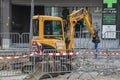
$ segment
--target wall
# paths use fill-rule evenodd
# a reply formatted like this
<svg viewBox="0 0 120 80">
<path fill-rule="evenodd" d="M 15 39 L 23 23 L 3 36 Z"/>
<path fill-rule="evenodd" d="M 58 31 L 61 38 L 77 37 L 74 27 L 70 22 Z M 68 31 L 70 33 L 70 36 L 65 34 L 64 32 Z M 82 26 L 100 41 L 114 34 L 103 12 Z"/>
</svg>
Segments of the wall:
<svg viewBox="0 0 120 80">
<path fill-rule="evenodd" d="M 101 6 L 102 2 L 102 0 L 34 0 L 36 5 L 44 5 L 47 6 L 45 5 L 50 6 Z M 31 1 L 32 0 L 10 0 L 13 2 L 11 3 L 18 4 L 24 4 L 29 5 Z"/>
<path fill-rule="evenodd" d="M 3 0 L 2 5 L 2 12 L 1 10 L 2 17 L 1 15 L 2 19 L 2 21 L 1 30 L 2 28 L 1 32 L 9 32 L 10 30 L 11 24 L 10 26 L 11 15 L 11 11 L 10 13 L 11 8 L 10 1 L 8 0 Z"/>
</svg>

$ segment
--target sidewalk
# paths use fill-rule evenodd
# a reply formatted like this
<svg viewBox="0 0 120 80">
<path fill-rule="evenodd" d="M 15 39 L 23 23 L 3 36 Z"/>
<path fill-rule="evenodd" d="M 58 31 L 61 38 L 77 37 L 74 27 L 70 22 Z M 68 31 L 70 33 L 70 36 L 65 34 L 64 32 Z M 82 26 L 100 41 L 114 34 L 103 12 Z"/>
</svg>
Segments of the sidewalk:
<svg viewBox="0 0 120 80">
<path fill-rule="evenodd" d="M 0 80 L 22 80 L 28 75 L 23 74 L 21 75 L 14 76 L 4 77 L 0 77 Z"/>
</svg>

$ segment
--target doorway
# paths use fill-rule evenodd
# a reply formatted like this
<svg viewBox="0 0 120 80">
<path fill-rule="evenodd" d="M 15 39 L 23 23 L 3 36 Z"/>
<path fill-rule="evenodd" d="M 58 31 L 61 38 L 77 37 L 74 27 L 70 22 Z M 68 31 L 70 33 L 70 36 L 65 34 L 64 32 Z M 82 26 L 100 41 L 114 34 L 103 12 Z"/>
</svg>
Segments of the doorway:
<svg viewBox="0 0 120 80">
<path fill-rule="evenodd" d="M 22 33 L 31 31 L 30 30 L 30 14 L 31 10 L 30 12 L 31 8 L 30 6 L 20 5 L 12 5 L 12 11 L 11 9 L 12 14 L 11 27 L 11 32 L 16 32 L 21 34 Z M 44 15 L 44 6 L 35 6 L 34 9 L 34 15 L 39 15 L 37 14 L 41 15 Z"/>
</svg>

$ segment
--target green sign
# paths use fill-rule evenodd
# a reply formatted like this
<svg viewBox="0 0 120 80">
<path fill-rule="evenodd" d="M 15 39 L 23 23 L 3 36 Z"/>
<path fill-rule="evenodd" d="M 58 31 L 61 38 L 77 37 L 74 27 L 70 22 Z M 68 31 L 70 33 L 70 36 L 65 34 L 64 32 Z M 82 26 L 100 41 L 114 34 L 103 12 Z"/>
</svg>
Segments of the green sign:
<svg viewBox="0 0 120 80">
<path fill-rule="evenodd" d="M 103 24 L 106 25 L 116 25 L 116 14 L 103 14 Z"/>
<path fill-rule="evenodd" d="M 103 3 L 107 3 L 107 6 L 108 8 L 112 8 L 113 4 L 113 3 L 117 3 L 117 0 L 103 0 Z"/>
</svg>

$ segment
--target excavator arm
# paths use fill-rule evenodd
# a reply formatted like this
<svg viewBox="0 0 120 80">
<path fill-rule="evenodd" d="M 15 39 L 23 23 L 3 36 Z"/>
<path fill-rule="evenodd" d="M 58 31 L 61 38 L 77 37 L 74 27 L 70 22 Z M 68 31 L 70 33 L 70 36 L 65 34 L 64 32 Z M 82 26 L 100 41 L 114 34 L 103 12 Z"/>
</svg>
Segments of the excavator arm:
<svg viewBox="0 0 120 80">
<path fill-rule="evenodd" d="M 89 31 L 90 32 L 93 39 L 92 42 L 95 43 L 99 43 L 100 41 L 99 37 L 95 30 L 94 30 L 92 22 L 88 12 L 86 8 L 81 8 L 80 10 L 76 10 L 71 13 L 68 17 L 68 27 L 67 34 L 68 38 L 67 36 L 69 44 L 68 47 L 68 49 L 73 49 L 74 47 L 74 43 L 73 45 L 74 41 L 74 37 L 75 29 L 74 31 L 75 27 L 75 26 L 77 22 L 78 21 L 83 19 L 85 22 Z"/>
</svg>

